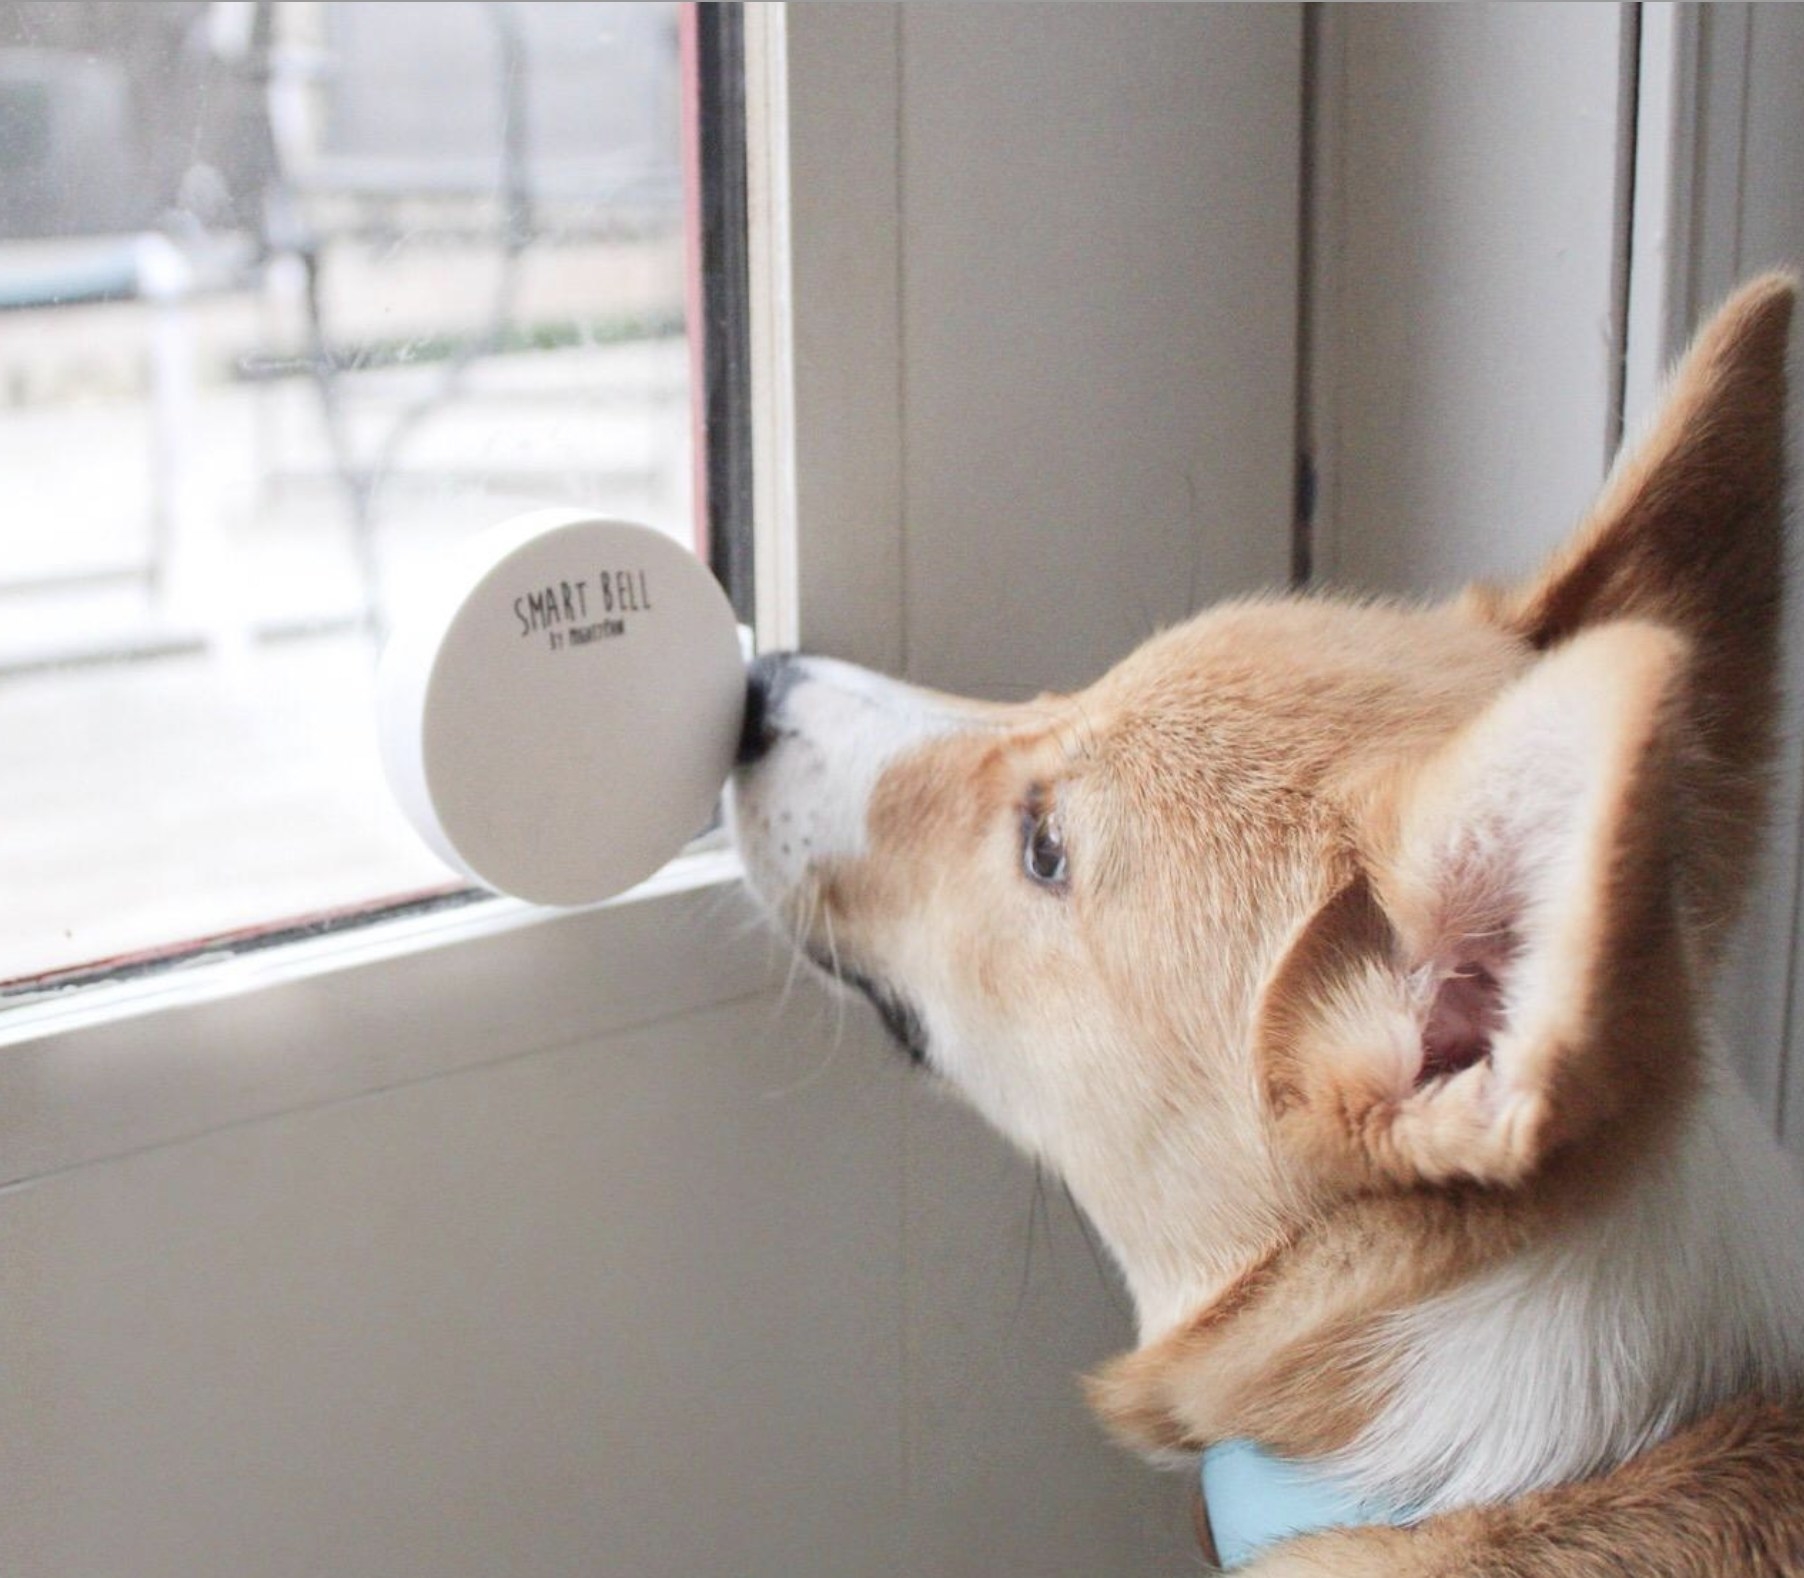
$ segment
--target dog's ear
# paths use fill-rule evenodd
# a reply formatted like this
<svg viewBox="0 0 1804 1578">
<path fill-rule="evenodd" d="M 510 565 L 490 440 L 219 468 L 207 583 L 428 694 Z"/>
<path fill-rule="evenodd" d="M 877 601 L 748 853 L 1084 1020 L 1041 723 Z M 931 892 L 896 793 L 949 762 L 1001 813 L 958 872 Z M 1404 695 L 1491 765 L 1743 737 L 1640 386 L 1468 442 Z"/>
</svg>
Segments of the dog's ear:
<svg viewBox="0 0 1804 1578">
<path fill-rule="evenodd" d="M 1671 1037 L 1687 1016 L 1672 893 L 1673 746 L 1688 700 L 1687 643 L 1668 628 L 1621 620 L 1575 636 L 1533 666 L 1428 761 L 1402 769 L 1372 794 L 1361 849 L 1341 889 L 1301 928 L 1263 991 L 1254 1037 L 1258 1067 L 1278 1132 L 1328 1184 L 1521 1183 L 1554 1151 L 1581 1141 L 1629 1107 L 1658 1109 L 1692 1077 Z"/>
<path fill-rule="evenodd" d="M 1479 613 L 1540 650 L 1549 650 L 1593 625 L 1626 617 L 1653 620 L 1681 631 L 1694 645 L 1694 671 L 1686 717 L 1687 746 L 1679 786 L 1684 821 L 1681 890 L 1706 959 L 1714 959 L 1738 910 L 1761 836 L 1777 699 L 1777 664 L 1784 526 L 1785 352 L 1797 281 L 1775 273 L 1744 286 L 1706 325 L 1673 375 L 1664 403 L 1642 442 L 1626 448 L 1583 526 L 1535 580 L 1514 592 L 1468 594 Z"/>
</svg>

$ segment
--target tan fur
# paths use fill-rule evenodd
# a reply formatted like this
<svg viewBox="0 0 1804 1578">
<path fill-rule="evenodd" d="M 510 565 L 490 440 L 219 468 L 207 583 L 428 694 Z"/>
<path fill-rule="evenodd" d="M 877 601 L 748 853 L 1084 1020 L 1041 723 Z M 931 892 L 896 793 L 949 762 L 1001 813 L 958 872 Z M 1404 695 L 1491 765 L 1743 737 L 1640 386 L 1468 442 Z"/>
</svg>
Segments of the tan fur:
<svg viewBox="0 0 1804 1578">
<path fill-rule="evenodd" d="M 1440 914 L 1431 852 L 1477 778 L 1492 770 L 1485 741 L 1469 730 L 1428 763 L 1387 787 L 1390 804 L 1366 812 L 1383 846 L 1366 856 L 1378 894 L 1359 873 L 1307 927 L 1267 989 L 1256 1036 L 1272 1107 L 1291 1142 L 1350 1189 L 1390 1181 L 1525 1183 L 1551 1152 L 1606 1129 L 1614 1146 L 1637 1142 L 1619 1120 L 1624 1093 L 1633 1089 L 1642 1116 L 1686 1092 L 1685 1056 L 1665 1027 L 1684 1023 L 1683 1002 L 1675 1002 L 1677 935 L 1668 913 L 1666 852 L 1674 835 L 1662 746 L 1672 732 L 1664 716 L 1687 654 L 1668 631 L 1621 621 L 1574 644 L 1561 660 L 1569 667 L 1583 654 L 1586 684 L 1615 687 L 1623 735 L 1613 764 L 1612 825 L 1593 853 L 1598 869 L 1573 885 L 1580 905 L 1562 938 L 1560 994 L 1545 1010 L 1536 1043 L 1522 1048 L 1514 1088 L 1501 1096 L 1497 1069 L 1482 1065 L 1419 1090 L 1398 1083 L 1394 1055 L 1351 1062 L 1346 1055 L 1391 1027 L 1415 1043 L 1402 983 L 1432 965 L 1446 938 L 1486 930 L 1487 916 Z"/>
<path fill-rule="evenodd" d="M 1385 1319 L 1526 1251 L 1627 1186 L 1695 1102 L 1702 1062 L 1693 1027 L 1757 852 L 1773 726 L 1782 545 L 1783 359 L 1795 283 L 1777 275 L 1747 286 L 1698 338 L 1648 439 L 1618 467 L 1574 541 L 1529 585 L 1426 610 L 1300 598 L 1230 604 L 1153 639 L 1082 695 L 983 711 L 979 722 L 922 744 L 884 772 L 869 803 L 867 848 L 823 862 L 786 913 L 809 946 L 904 983 L 984 1049 L 940 1070 L 1022 1146 L 1058 1167 L 1136 1286 L 1144 1343 L 1091 1382 L 1094 1406 L 1119 1438 L 1156 1456 L 1243 1434 L 1299 1456 L 1345 1448 L 1384 1404 L 1373 1342 Z M 1804 1414 L 1784 1400 L 1748 1399 L 1599 1480 L 1397 1530 L 1355 1531 L 1289 1544 L 1248 1569 L 1256 1574 L 1495 1574 L 1508 1578 L 1804 1572 Z M 1487 1056 L 1441 1073 L 1423 1063 L 1433 1026 L 1496 1010 L 1482 983 L 1504 977 L 1510 1019 Z M 1067 831 L 1073 877 L 1060 895 L 1021 880 L 1022 817 L 1050 805 Z M 1507 893 L 1472 877 L 1539 815 L 1565 839 L 1554 875 L 1526 866 Z M 1592 767 L 1578 789 L 1532 770 L 1547 729 Z"/>
</svg>

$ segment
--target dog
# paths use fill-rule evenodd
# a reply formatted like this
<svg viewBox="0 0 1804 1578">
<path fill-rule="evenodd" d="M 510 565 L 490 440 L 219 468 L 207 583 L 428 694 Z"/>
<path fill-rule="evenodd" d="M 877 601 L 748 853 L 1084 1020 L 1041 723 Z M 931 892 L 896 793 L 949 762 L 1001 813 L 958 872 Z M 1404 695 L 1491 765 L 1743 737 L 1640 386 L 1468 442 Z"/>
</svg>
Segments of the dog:
<svg viewBox="0 0 1804 1578">
<path fill-rule="evenodd" d="M 1796 281 L 1774 274 L 1743 287 L 1701 332 L 1574 537 L 1529 584 L 1421 607 L 1296 594 L 1231 602 L 1158 634 L 1084 692 L 1007 706 L 930 693 L 836 661 L 789 655 L 758 660 L 729 813 L 750 885 L 803 954 L 872 1001 L 900 1047 L 1064 1180 L 1111 1250 L 1135 1307 L 1139 1345 L 1088 1381 L 1100 1418 L 1123 1442 L 1164 1463 L 1240 1442 L 1390 1516 L 1273 1540 L 1242 1569 L 1261 1578 L 1804 1574 L 1804 1189 L 1712 1042 L 1706 1008 L 1757 857 L 1775 733 L 1784 523 L 1785 350 Z"/>
</svg>

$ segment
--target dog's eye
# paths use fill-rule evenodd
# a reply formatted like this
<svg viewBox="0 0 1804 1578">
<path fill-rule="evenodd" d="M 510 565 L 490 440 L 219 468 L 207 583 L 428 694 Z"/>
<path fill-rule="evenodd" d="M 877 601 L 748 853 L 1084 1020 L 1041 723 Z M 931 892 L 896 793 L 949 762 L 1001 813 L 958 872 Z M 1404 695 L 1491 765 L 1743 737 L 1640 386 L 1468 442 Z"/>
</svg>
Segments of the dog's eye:
<svg viewBox="0 0 1804 1578">
<path fill-rule="evenodd" d="M 1045 809 L 1030 808 L 1024 818 L 1024 868 L 1029 878 L 1045 887 L 1063 888 L 1068 885 L 1068 860 L 1061 828 L 1055 813 Z"/>
</svg>

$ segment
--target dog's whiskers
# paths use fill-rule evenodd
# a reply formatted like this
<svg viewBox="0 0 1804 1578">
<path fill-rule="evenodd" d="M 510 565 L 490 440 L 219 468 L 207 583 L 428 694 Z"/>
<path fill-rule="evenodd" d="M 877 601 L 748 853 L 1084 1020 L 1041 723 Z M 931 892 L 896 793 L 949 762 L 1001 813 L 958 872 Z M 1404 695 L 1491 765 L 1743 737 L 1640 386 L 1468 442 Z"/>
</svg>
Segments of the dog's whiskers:
<svg viewBox="0 0 1804 1578">
<path fill-rule="evenodd" d="M 843 1000 L 840 1005 L 840 1026 L 829 1046 L 825 1055 L 803 1074 L 789 1083 L 763 1092 L 761 1099 L 771 1101 L 788 1099 L 807 1092 L 822 1080 L 834 1067 L 838 1061 L 843 1041 Z"/>
<path fill-rule="evenodd" d="M 810 880 L 802 894 L 804 905 L 800 923 L 793 929 L 795 941 L 791 946 L 789 964 L 773 1017 L 788 1007 L 804 956 L 804 948 L 800 945 L 812 930 L 820 897 L 819 885 Z"/>
<path fill-rule="evenodd" d="M 1119 1310 L 1126 1316 L 1132 1317 L 1133 1312 L 1124 1292 L 1120 1277 L 1111 1259 L 1106 1257 L 1089 1220 L 1073 1195 L 1068 1183 L 1060 1179 L 1061 1189 L 1083 1236 L 1099 1278 Z"/>
<path fill-rule="evenodd" d="M 801 941 L 809 936 L 818 920 L 825 930 L 830 973 L 838 977 L 838 953 L 833 936 L 830 912 L 825 908 L 819 883 L 810 882 L 806 892 L 806 907 L 791 947 L 789 968 L 782 991 L 772 1014 L 773 1026 L 789 1003 L 805 954 Z M 834 995 L 836 1020 L 835 1032 L 826 1055 L 804 1074 L 790 1083 L 762 1093 L 762 1100 L 786 1099 L 807 1091 L 822 1079 L 836 1063 L 844 1039 L 845 1011 L 843 993 L 835 991 Z"/>
<path fill-rule="evenodd" d="M 820 920 L 823 928 L 829 971 L 837 981 L 842 978 L 840 959 L 830 909 L 823 904 L 820 909 Z M 835 1005 L 835 1025 L 832 1051 L 835 1056 L 844 1040 L 847 1022 L 846 1007 L 846 994 L 842 989 L 832 993 Z"/>
<path fill-rule="evenodd" d="M 1050 1247 L 1050 1221 L 1046 1214 L 1045 1175 L 1043 1163 L 1036 1158 L 1033 1163 L 1033 1181 L 1029 1201 L 1029 1211 L 1022 1271 L 1014 1307 L 1010 1317 L 1009 1330 L 1012 1335 L 1025 1306 L 1032 1280 L 1035 1240 L 1040 1223 L 1045 1218 Z"/>
</svg>

